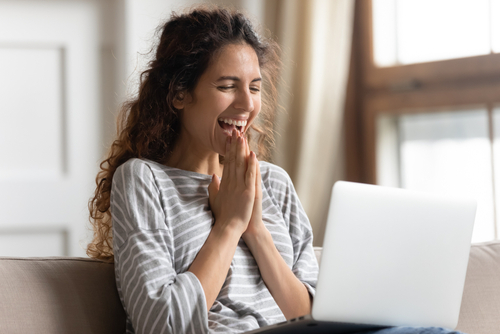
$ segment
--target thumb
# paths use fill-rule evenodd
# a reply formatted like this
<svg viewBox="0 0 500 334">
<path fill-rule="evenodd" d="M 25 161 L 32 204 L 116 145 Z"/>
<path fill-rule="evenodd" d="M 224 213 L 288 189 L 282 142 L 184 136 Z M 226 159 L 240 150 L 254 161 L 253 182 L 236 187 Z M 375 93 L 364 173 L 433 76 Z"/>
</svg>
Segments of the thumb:
<svg viewBox="0 0 500 334">
<path fill-rule="evenodd" d="M 208 187 L 209 197 L 209 202 L 211 207 L 212 207 L 215 199 L 219 191 L 220 183 L 219 177 L 215 174 L 212 175 L 212 180 Z"/>
</svg>

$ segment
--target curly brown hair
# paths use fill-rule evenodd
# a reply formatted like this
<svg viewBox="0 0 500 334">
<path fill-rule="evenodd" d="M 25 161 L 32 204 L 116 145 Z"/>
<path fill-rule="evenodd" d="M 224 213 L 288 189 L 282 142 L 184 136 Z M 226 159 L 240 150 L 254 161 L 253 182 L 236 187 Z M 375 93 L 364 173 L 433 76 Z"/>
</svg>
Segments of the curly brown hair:
<svg viewBox="0 0 500 334">
<path fill-rule="evenodd" d="M 278 75 L 280 65 L 279 48 L 276 42 L 258 35 L 247 18 L 240 12 L 216 6 L 199 6 L 184 14 L 173 13 L 170 19 L 157 30 L 159 41 L 155 49 L 154 59 L 150 61 L 146 70 L 141 73 L 138 95 L 123 104 L 119 114 L 117 125 L 117 137 L 112 144 L 106 158 L 100 165 L 101 169 L 96 178 L 96 188 L 94 196 L 89 202 L 90 219 L 94 233 L 92 242 L 86 247 L 88 257 L 113 262 L 112 223 L 110 208 L 110 196 L 113 176 L 117 168 L 131 158 L 144 158 L 165 164 L 172 151 L 180 133 L 181 111 L 173 107 L 174 99 L 180 99 L 184 94 L 193 92 L 198 80 L 207 68 L 216 53 L 229 44 L 247 44 L 253 48 L 257 54 L 263 79 L 262 106 L 257 122 L 253 123 L 246 134 L 251 147 L 256 152 L 259 159 L 264 160 L 269 158 L 270 150 L 274 143 L 273 121 L 277 103 L 276 79 Z"/>
</svg>

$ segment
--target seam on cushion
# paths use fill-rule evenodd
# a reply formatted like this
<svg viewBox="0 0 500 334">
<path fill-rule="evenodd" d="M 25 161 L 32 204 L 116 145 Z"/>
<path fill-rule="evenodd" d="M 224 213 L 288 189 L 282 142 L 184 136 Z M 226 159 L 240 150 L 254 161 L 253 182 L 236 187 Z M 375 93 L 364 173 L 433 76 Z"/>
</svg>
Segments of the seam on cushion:
<svg viewBox="0 0 500 334">
<path fill-rule="evenodd" d="M 500 246 L 500 240 L 494 240 L 485 242 L 479 243 L 477 243 L 471 244 L 471 247 L 483 247 L 488 246 L 486 247 L 496 246 Z"/>
<path fill-rule="evenodd" d="M 85 262 L 98 263 L 114 265 L 111 263 L 99 260 L 75 257 L 0 257 L 0 261 L 28 261 L 32 262 L 34 261 L 38 262 L 57 261 L 66 261 Z"/>
</svg>

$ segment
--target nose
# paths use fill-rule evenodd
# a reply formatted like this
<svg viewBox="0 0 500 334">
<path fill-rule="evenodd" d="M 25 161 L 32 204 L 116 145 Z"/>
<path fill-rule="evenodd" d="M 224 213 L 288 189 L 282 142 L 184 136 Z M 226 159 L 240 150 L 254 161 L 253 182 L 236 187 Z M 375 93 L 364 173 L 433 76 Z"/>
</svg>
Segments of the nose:
<svg viewBox="0 0 500 334">
<path fill-rule="evenodd" d="M 249 89 L 245 89 L 247 90 L 240 90 L 237 94 L 235 99 L 234 106 L 237 110 L 238 109 L 245 111 L 250 112 L 254 110 L 254 104 L 253 97 Z"/>
</svg>

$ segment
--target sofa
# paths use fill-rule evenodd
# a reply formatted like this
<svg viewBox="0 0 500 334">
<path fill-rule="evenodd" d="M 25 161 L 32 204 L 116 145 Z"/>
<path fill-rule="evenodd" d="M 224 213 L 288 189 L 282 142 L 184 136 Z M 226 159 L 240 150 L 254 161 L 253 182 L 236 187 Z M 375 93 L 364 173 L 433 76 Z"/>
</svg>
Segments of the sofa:
<svg viewBox="0 0 500 334">
<path fill-rule="evenodd" d="M 90 259 L 62 257 L 46 258 L 16 258 L 0 257 L 0 333 L 40 333 L 124 333 L 126 316 L 119 299 L 115 286 L 113 265 Z M 472 245 L 457 330 L 471 334 L 493 334 L 500 333 L 500 240 Z M 316 255 L 320 257 L 321 249 L 316 249 Z"/>
</svg>

